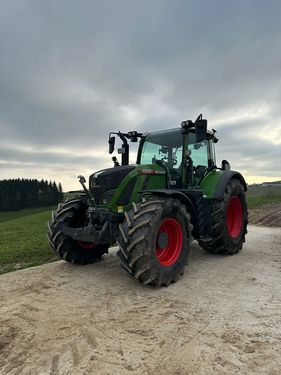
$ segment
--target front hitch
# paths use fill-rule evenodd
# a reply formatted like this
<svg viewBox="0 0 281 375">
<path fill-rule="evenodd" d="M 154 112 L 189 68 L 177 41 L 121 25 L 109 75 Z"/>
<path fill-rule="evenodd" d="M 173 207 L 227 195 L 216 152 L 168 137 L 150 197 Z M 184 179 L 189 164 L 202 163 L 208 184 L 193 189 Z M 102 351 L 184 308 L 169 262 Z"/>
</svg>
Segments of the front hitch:
<svg viewBox="0 0 281 375">
<path fill-rule="evenodd" d="M 116 234 L 117 228 L 117 223 L 111 223 L 107 221 L 103 223 L 100 229 L 97 229 L 96 225 L 89 223 L 87 226 L 83 227 L 74 228 L 69 226 L 62 221 L 59 220 L 57 226 L 58 230 L 62 232 L 63 234 L 72 238 L 77 241 L 89 242 L 94 243 L 98 245 L 100 244 L 105 245 L 103 244 L 111 245 L 115 243 Z"/>
<path fill-rule="evenodd" d="M 63 221 L 58 221 L 58 226 L 57 224 L 58 230 L 59 230 L 64 234 L 78 241 L 93 242 L 97 244 L 98 244 L 99 234 L 94 225 L 89 224 L 88 226 L 79 228 L 73 228 L 63 223 Z"/>
<path fill-rule="evenodd" d="M 117 232 L 118 225 L 124 220 L 124 213 L 115 213 L 111 212 L 108 208 L 99 208 L 89 207 L 87 211 L 86 215 L 89 221 L 89 223 L 83 227 L 72 227 L 68 225 L 62 220 L 58 220 L 57 228 L 65 235 L 70 237 L 77 241 L 92 242 L 96 244 L 106 244 L 111 245 L 115 243 Z"/>
</svg>

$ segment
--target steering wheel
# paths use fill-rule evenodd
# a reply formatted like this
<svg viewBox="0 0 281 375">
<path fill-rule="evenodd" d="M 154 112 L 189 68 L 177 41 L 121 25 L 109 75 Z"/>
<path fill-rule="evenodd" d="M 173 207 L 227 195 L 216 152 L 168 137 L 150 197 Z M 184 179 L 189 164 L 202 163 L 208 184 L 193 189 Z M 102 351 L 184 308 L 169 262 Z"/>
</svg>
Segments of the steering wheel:
<svg viewBox="0 0 281 375">
<path fill-rule="evenodd" d="M 163 157 L 160 161 L 161 163 L 167 167 L 172 166 L 172 167 L 177 164 L 177 159 L 172 157 L 170 159 L 170 163 L 169 163 L 167 158 L 165 157 Z"/>
</svg>

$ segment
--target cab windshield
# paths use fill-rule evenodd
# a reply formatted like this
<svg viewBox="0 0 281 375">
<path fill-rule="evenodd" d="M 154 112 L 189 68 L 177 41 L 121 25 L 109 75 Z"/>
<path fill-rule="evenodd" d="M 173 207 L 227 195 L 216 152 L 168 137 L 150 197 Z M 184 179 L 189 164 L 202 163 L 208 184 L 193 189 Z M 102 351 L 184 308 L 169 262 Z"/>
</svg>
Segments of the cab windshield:
<svg viewBox="0 0 281 375">
<path fill-rule="evenodd" d="M 171 168 L 180 168 L 182 161 L 182 149 L 183 137 L 178 128 L 172 130 L 156 132 L 147 136 L 143 144 L 140 157 L 140 164 L 163 164 L 170 169 Z M 193 161 L 193 167 L 202 166 L 208 168 L 210 162 L 208 141 L 206 140 L 196 143 L 196 139 L 195 134 L 190 132 L 189 135 L 189 145 L 188 147 L 191 152 L 191 157 Z"/>
</svg>

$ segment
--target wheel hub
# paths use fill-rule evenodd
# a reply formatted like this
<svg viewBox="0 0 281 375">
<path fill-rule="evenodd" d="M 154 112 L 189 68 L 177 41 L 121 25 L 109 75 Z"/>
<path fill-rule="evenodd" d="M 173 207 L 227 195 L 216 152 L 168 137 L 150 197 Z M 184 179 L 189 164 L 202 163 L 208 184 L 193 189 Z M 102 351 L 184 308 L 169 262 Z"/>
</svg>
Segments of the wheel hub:
<svg viewBox="0 0 281 375">
<path fill-rule="evenodd" d="M 156 241 L 156 255 L 157 259 L 161 265 L 166 267 L 174 265 L 177 261 L 181 253 L 182 248 L 183 234 L 181 226 L 177 219 L 168 217 L 170 218 L 166 218 L 161 222 Z"/>
<path fill-rule="evenodd" d="M 228 203 L 226 217 L 226 221 L 227 227 L 230 237 L 234 239 L 238 238 L 241 232 L 243 224 L 243 210 L 241 202 L 238 196 L 232 196 L 229 201 Z"/>
<path fill-rule="evenodd" d="M 166 232 L 162 232 L 158 235 L 157 244 L 160 250 L 161 249 L 165 249 L 167 247 L 169 238 L 168 237 L 167 233 Z"/>
</svg>

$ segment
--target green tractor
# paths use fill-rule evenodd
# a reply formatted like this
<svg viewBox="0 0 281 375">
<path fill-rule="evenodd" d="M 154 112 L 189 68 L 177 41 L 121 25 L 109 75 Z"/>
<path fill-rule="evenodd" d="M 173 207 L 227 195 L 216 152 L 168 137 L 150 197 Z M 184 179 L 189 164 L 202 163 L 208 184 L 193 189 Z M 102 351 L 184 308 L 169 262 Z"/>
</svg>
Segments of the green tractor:
<svg viewBox="0 0 281 375">
<path fill-rule="evenodd" d="M 200 115 L 195 122 L 190 120 L 182 122 L 180 128 L 143 134 L 133 131 L 126 133 L 109 133 L 109 153 L 113 153 L 115 145 L 115 136 L 121 137 L 122 145 L 118 150 L 122 160 L 121 164 L 113 157 L 114 167 L 96 172 L 90 176 L 88 189 L 84 176 L 78 176 L 83 187 L 81 193 L 59 205 L 48 224 L 48 239 L 51 246 L 60 257 L 66 261 L 81 264 L 87 264 L 100 260 L 103 254 L 107 253 L 110 246 L 117 244 L 119 248 L 117 253 L 123 270 L 131 277 L 142 283 L 156 286 L 167 285 L 177 280 L 183 273 L 189 257 L 192 238 L 197 240 L 200 246 L 209 253 L 234 255 L 242 248 L 247 230 L 247 207 L 245 194 L 247 186 L 243 176 L 238 172 L 231 170 L 228 162 L 224 160 L 220 168 L 216 166 L 214 144 L 218 141 L 215 130 L 207 131 L 207 120 Z M 136 164 L 129 164 L 129 147 L 128 140 L 139 143 L 137 159 Z"/>
</svg>

